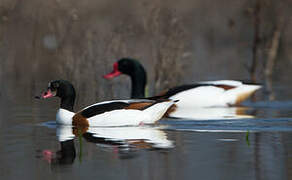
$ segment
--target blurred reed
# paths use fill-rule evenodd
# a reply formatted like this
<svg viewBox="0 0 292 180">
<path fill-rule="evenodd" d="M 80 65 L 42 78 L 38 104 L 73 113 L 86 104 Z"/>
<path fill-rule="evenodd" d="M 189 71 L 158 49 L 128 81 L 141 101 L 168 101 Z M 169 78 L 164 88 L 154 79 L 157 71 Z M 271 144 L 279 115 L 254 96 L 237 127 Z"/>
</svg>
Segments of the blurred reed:
<svg viewBox="0 0 292 180">
<path fill-rule="evenodd" d="M 118 1 L 114 2 L 86 0 L 80 1 L 49 1 L 33 0 L 27 1 L 5 0 L 0 2 L 0 78 L 1 82 L 0 89 L 1 94 L 15 100 L 20 97 L 29 100 L 47 86 L 48 81 L 56 79 L 66 79 L 72 81 L 78 91 L 77 102 L 79 107 L 98 101 L 115 98 L 126 98 L 130 96 L 130 84 L 128 79 L 123 76 L 112 81 L 103 80 L 101 75 L 111 71 L 113 62 L 122 57 L 130 57 L 140 60 L 147 70 L 148 78 L 149 95 L 153 95 L 164 89 L 187 81 L 229 78 L 227 79 L 247 78 L 249 71 L 240 64 L 250 65 L 252 60 L 253 14 L 253 2 L 243 2 L 223 1 L 226 3 L 198 0 L 194 1 L 186 0 L 179 3 L 172 1 L 166 2 L 161 0 L 141 1 Z M 285 62 L 283 67 L 287 68 L 291 54 L 291 35 L 287 33 L 292 26 L 285 21 L 281 33 L 282 40 L 278 40 L 277 55 L 281 55 Z M 291 6 L 281 6 L 280 10 L 274 7 L 278 2 L 269 0 L 264 3 L 265 7 L 262 12 L 261 18 L 270 19 L 274 12 L 282 11 L 277 16 L 287 16 L 291 14 Z M 260 34 L 262 41 L 268 41 L 268 36 L 273 30 L 276 21 L 269 21 L 262 19 Z M 272 74 L 279 75 L 286 72 L 279 68 Z M 259 62 L 262 68 L 265 61 L 260 60 L 265 57 L 261 56 Z M 264 70 L 256 70 L 257 74 L 262 75 Z M 280 3 L 289 4 L 288 0 L 281 0 Z M 278 61 L 274 61 L 275 67 L 279 65 Z M 262 49 L 266 50 L 266 46 L 260 45 Z M 263 79 L 260 75 L 259 82 Z"/>
</svg>

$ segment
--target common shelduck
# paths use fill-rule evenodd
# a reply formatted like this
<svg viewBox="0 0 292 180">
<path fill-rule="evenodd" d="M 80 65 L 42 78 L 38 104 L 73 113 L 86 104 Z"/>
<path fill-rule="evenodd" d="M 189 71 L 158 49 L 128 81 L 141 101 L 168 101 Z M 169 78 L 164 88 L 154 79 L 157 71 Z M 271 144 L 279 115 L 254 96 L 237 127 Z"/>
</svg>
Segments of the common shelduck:
<svg viewBox="0 0 292 180">
<path fill-rule="evenodd" d="M 49 83 L 47 91 L 43 93 L 39 98 L 47 99 L 55 96 L 61 98 L 61 103 L 60 108 L 57 113 L 56 118 L 57 123 L 60 124 L 86 127 L 93 126 L 121 126 L 138 125 L 143 123 L 148 124 L 154 123 L 163 117 L 166 112 L 176 101 L 170 100 L 151 100 L 143 99 L 123 100 L 119 100 L 107 101 L 94 104 L 87 107 L 76 113 L 73 112 L 73 108 L 75 99 L 75 90 L 73 86 L 69 81 L 63 80 L 57 80 Z"/>
<path fill-rule="evenodd" d="M 262 86 L 255 84 L 246 84 L 240 81 L 230 80 L 218 80 L 216 81 L 204 81 L 193 84 L 178 86 L 170 89 L 150 99 L 160 99 L 158 98 L 176 99 L 180 101 L 175 105 L 178 107 L 205 107 L 224 106 L 228 106 L 237 105 L 246 99 Z M 132 83 L 131 98 L 143 98 L 145 95 L 145 87 L 147 79 L 145 70 L 141 64 L 136 60 L 128 58 L 122 58 L 113 64 L 113 71 L 108 74 L 103 76 L 104 78 L 109 79 L 113 78 L 122 74 L 130 76 Z"/>
</svg>

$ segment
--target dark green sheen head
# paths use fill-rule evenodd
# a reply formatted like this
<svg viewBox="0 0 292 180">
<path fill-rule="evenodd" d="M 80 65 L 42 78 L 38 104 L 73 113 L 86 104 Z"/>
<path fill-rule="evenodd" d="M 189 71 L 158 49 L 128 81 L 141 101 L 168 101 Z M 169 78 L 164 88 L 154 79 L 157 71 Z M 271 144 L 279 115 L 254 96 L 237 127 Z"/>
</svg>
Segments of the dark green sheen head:
<svg viewBox="0 0 292 180">
<path fill-rule="evenodd" d="M 113 71 L 109 74 L 102 76 L 107 79 L 111 79 L 118 76 L 122 74 L 125 74 L 131 76 L 138 76 L 142 73 L 146 74 L 145 73 L 145 71 L 143 67 L 140 62 L 134 59 L 128 58 L 122 58 L 113 64 Z"/>
<path fill-rule="evenodd" d="M 127 58 L 123 58 L 121 59 L 116 63 L 118 63 L 118 67 L 119 71 L 123 73 L 124 74 L 130 75 L 134 73 L 132 72 L 135 72 L 137 68 L 141 68 L 142 66 L 139 61 L 132 59 Z"/>
<path fill-rule="evenodd" d="M 131 98 L 140 98 L 144 97 L 145 93 L 145 88 L 147 81 L 147 77 L 146 72 L 144 68 L 139 61 L 129 58 L 122 58 L 113 64 L 113 71 L 109 74 L 102 76 L 107 79 L 111 79 L 118 76 L 122 74 L 125 74 L 131 77 L 132 84 Z"/>
</svg>

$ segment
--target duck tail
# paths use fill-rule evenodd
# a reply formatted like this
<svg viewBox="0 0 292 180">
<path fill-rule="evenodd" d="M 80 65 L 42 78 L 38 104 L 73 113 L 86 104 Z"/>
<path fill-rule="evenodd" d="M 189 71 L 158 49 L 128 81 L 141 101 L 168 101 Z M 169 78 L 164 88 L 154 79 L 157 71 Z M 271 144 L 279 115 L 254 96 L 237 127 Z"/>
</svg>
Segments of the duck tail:
<svg viewBox="0 0 292 180">
<path fill-rule="evenodd" d="M 154 123 L 162 118 L 165 114 L 178 100 L 163 99 L 156 100 L 158 101 L 144 110 L 143 111 L 149 114 L 151 118 L 146 122 L 143 123 Z"/>
<path fill-rule="evenodd" d="M 238 105 L 243 101 L 250 97 L 253 94 L 259 89 L 263 86 L 256 84 L 244 84 L 240 86 L 231 90 L 226 92 L 227 101 L 232 105 Z"/>
</svg>

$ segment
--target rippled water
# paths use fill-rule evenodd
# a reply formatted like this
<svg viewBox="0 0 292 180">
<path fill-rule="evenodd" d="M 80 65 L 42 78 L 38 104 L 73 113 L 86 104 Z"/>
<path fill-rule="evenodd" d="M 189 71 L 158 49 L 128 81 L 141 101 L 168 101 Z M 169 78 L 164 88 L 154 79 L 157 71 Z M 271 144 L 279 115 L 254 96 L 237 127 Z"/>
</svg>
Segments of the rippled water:
<svg viewBox="0 0 292 180">
<path fill-rule="evenodd" d="M 55 115 L 58 104 L 56 100 L 43 102 L 33 100 L 15 104 L 2 103 L 0 139 L 0 171 L 1 179 L 79 179 L 83 178 L 106 179 L 289 179 L 292 174 L 292 119 L 291 113 L 292 101 L 285 101 L 246 103 L 245 113 L 246 117 L 235 118 L 225 117 L 217 118 L 212 117 L 212 120 L 167 118 L 155 126 L 90 129 L 86 132 L 76 131 L 74 135 L 71 127 L 62 127 L 55 124 Z"/>
</svg>

